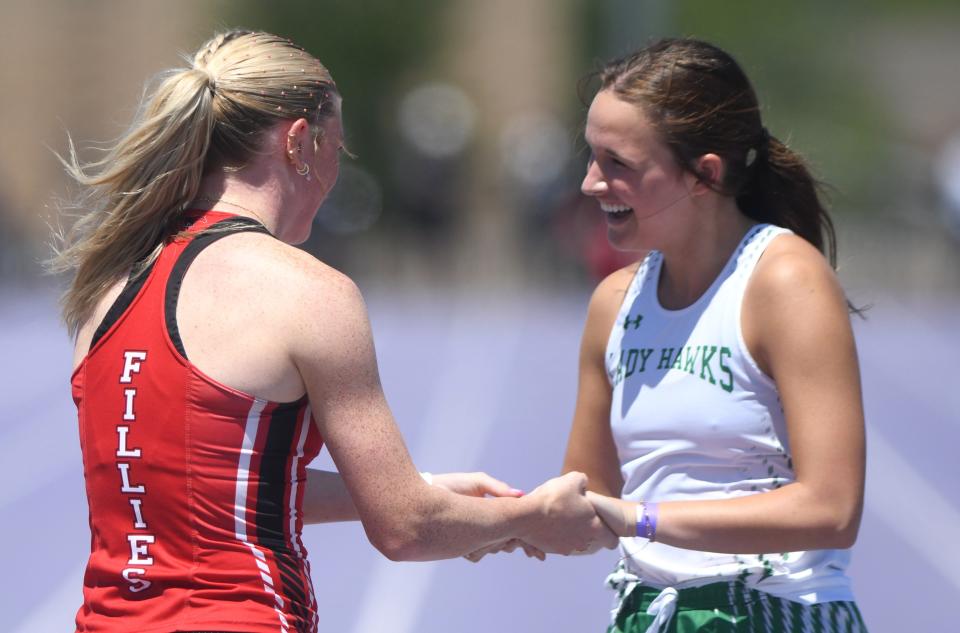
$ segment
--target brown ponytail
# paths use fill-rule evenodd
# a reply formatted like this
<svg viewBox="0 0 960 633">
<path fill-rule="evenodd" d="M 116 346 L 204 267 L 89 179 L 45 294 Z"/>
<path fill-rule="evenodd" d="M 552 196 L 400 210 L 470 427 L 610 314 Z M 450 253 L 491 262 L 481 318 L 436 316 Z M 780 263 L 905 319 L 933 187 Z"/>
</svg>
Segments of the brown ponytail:
<svg viewBox="0 0 960 633">
<path fill-rule="evenodd" d="M 779 140 L 769 135 L 764 128 L 764 137 L 758 150 L 752 172 L 736 198 L 738 206 L 745 215 L 760 222 L 775 224 L 789 229 L 803 237 L 825 254 L 832 267 L 836 268 L 836 243 L 835 230 L 831 219 L 820 198 L 820 185 L 811 174 L 802 158 Z"/>
</svg>

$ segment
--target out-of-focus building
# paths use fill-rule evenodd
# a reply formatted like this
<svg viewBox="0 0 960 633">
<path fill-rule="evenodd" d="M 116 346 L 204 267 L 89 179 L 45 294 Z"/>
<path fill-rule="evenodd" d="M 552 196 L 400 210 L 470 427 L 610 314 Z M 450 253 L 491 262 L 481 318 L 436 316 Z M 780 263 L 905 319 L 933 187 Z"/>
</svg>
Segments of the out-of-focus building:
<svg viewBox="0 0 960 633">
<path fill-rule="evenodd" d="M 51 0 L 10 0 L 0 3 L 0 136 L 0 247 L 0 280 L 5 276 L 31 276 L 39 273 L 38 261 L 46 256 L 51 224 L 59 221 L 51 199 L 66 192 L 67 179 L 53 152 L 68 153 L 67 131 L 82 145 L 117 137 L 130 122 L 138 97 L 138 89 L 152 74 L 178 63 L 177 50 L 188 50 L 212 27 L 208 11 L 217 5 L 179 0 L 164 3 Z M 81 155 L 88 160 L 97 156 L 87 149 Z"/>
<path fill-rule="evenodd" d="M 88 2 L 9 0 L 0 5 L 0 134 L 0 278 L 36 279 L 52 225 L 60 221 L 52 198 L 70 191 L 54 152 L 66 153 L 68 131 L 87 160 L 97 157 L 89 143 L 117 138 L 133 116 L 141 86 L 158 71 L 183 64 L 177 53 L 191 51 L 216 29 L 234 26 L 271 29 L 302 42 L 328 64 L 344 90 L 348 142 L 356 142 L 360 159 L 344 164 L 342 180 L 321 212 L 307 249 L 369 283 L 455 284 L 485 279 L 494 284 L 589 283 L 589 270 L 596 274 L 623 261 L 608 250 L 597 225 L 601 216 L 577 194 L 585 154 L 580 132 L 586 108 L 578 99 L 577 81 L 601 62 L 663 35 L 692 35 L 717 42 L 734 53 L 757 84 L 770 128 L 810 157 L 819 176 L 836 187 L 832 203 L 839 230 L 841 278 L 855 289 L 955 295 L 960 291 L 960 250 L 956 233 L 945 230 L 934 173 L 945 142 L 960 129 L 956 31 L 958 13 L 936 3 L 890 2 L 874 12 L 851 7 L 824 18 L 819 4 L 790 6 L 785 15 L 755 0 L 743 4 L 742 15 L 725 7 L 649 0 L 411 1 L 401 9 L 387 2 L 316 4 L 299 0 L 277 5 L 254 2 Z"/>
</svg>

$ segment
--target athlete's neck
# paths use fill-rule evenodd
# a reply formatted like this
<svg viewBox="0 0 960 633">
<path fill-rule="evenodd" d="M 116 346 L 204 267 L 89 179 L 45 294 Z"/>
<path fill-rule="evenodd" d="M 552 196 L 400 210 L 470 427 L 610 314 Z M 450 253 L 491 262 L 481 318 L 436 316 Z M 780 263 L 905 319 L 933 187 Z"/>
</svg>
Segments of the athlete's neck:
<svg viewBox="0 0 960 633">
<path fill-rule="evenodd" d="M 661 305 L 669 309 L 680 309 L 694 303 L 713 283 L 746 233 L 756 222 L 741 213 L 732 198 L 721 197 L 722 206 L 711 209 L 700 209 L 696 222 L 673 243 L 661 250 L 664 259 L 658 289 L 658 297 Z"/>
</svg>

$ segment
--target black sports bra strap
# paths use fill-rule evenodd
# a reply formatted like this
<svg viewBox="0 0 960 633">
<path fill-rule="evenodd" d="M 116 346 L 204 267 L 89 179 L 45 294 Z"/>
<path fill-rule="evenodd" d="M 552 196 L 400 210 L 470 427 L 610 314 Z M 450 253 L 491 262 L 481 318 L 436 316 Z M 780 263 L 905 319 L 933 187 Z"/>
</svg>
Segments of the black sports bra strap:
<svg viewBox="0 0 960 633">
<path fill-rule="evenodd" d="M 156 259 L 147 268 L 143 270 L 136 277 L 131 273 L 123 289 L 111 306 L 103 319 L 95 331 L 90 344 L 89 349 L 93 348 L 97 343 L 119 319 L 132 303 L 141 290 L 156 264 Z"/>
<path fill-rule="evenodd" d="M 167 280 L 164 309 L 164 317 L 169 336 L 179 353 L 185 358 L 188 358 L 179 333 L 176 317 L 176 313 L 180 290 L 186 271 L 202 250 L 222 238 L 241 232 L 258 232 L 270 235 L 268 230 L 260 223 L 252 219 L 238 216 L 217 222 L 192 239 L 177 259 Z"/>
</svg>

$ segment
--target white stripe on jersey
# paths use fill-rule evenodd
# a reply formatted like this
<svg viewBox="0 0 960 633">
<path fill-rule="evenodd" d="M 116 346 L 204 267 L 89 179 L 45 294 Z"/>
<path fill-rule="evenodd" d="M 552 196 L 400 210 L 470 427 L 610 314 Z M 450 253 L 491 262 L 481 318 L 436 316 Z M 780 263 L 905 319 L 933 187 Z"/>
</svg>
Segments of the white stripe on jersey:
<svg viewBox="0 0 960 633">
<path fill-rule="evenodd" d="M 281 598 L 275 592 L 273 588 L 273 581 L 268 567 L 264 564 L 265 556 L 255 545 L 249 542 L 246 525 L 247 502 L 250 474 L 250 463 L 259 429 L 260 418 L 267 403 L 260 399 L 255 399 L 247 417 L 242 445 L 238 462 L 235 498 L 235 534 L 237 539 L 249 547 L 254 557 L 264 583 L 264 590 L 268 593 L 274 594 L 276 598 L 275 610 L 279 618 L 281 631 L 285 633 L 289 632 L 289 625 L 284 615 L 280 609 L 283 603 Z"/>
</svg>

